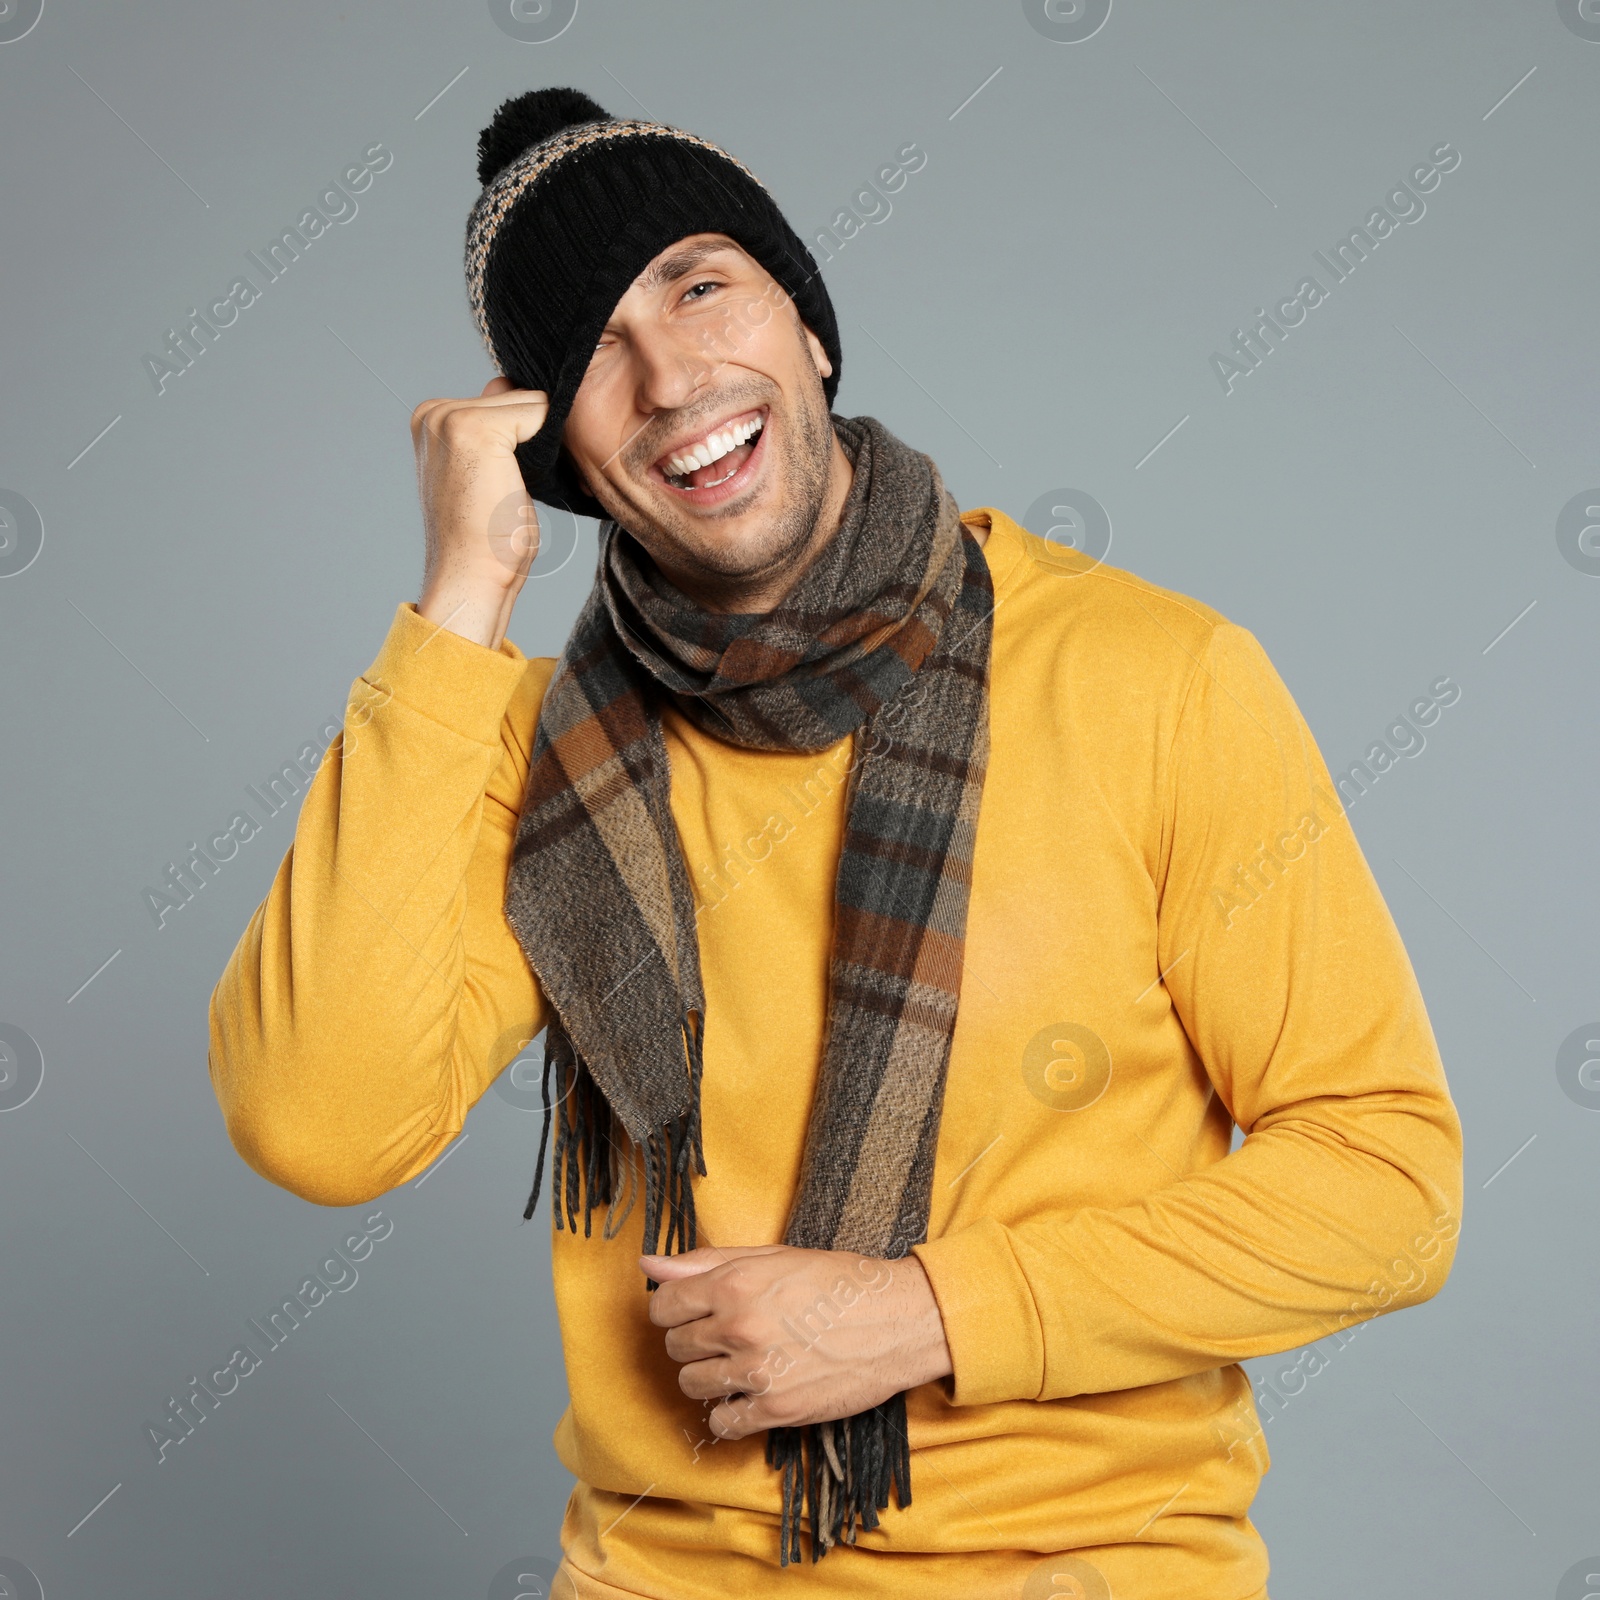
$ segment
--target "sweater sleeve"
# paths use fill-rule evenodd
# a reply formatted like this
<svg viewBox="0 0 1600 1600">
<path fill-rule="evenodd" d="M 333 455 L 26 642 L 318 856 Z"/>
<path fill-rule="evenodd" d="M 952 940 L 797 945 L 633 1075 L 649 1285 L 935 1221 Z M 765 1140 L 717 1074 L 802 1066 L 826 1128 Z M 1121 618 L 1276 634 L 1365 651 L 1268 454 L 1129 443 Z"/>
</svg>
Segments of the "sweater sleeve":
<svg viewBox="0 0 1600 1600">
<path fill-rule="evenodd" d="M 1159 966 L 1168 998 L 1214 1089 L 1247 1137 L 1234 1152 L 1126 1206 L 1076 1208 L 1011 1227 L 992 1218 L 918 1248 L 946 1321 L 958 1404 L 1065 1397 L 1142 1386 L 1289 1349 L 1437 1292 L 1452 1263 L 1461 1207 L 1461 1131 L 1417 982 L 1398 934 L 1301 715 L 1258 643 L 1244 628 L 1218 625 L 1190 681 L 1171 749 L 1157 895 Z"/>
<path fill-rule="evenodd" d="M 551 664 L 527 659 L 509 641 L 494 651 L 431 624 L 404 602 L 372 667 L 353 684 L 342 733 L 330 743 L 301 805 L 294 841 L 213 990 L 209 1013 L 211 1078 L 234 1148 L 261 1176 L 319 1205 L 359 1205 L 421 1172 L 459 1131 L 471 1106 L 544 1021 L 544 1002 L 501 908 L 530 752 L 526 749 Z"/>
</svg>

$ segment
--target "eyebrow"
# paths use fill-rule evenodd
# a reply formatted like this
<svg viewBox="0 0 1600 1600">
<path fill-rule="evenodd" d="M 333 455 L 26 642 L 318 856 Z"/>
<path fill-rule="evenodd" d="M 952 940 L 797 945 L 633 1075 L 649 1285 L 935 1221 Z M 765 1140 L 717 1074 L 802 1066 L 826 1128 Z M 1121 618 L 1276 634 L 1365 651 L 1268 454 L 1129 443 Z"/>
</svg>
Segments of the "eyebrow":
<svg viewBox="0 0 1600 1600">
<path fill-rule="evenodd" d="M 655 291 L 689 274 L 699 267 L 711 256 L 736 248 L 726 241 L 717 242 L 705 241 L 686 248 L 652 264 L 635 280 L 635 284 L 647 293 Z"/>
</svg>

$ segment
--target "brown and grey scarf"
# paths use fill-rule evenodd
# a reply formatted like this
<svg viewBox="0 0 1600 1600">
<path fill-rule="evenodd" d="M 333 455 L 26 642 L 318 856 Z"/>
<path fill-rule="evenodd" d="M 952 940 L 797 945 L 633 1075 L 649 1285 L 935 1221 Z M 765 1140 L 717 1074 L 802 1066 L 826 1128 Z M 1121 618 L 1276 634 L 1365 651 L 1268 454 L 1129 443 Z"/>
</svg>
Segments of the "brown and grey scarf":
<svg viewBox="0 0 1600 1600">
<path fill-rule="evenodd" d="M 606 1205 L 605 1236 L 614 1237 L 643 1187 L 645 1251 L 689 1251 L 698 1242 L 690 1171 L 705 1176 L 698 1109 L 706 1022 L 692 892 L 669 806 L 669 768 L 659 714 L 666 702 L 714 737 L 751 749 L 822 751 L 856 734 L 837 884 L 825 1048 L 785 1244 L 895 1259 L 926 1237 L 934 1159 L 960 984 L 976 826 L 988 752 L 988 684 L 994 592 L 985 558 L 933 464 L 870 418 L 832 419 L 855 472 L 839 529 L 778 608 L 764 615 L 710 614 L 686 600 L 615 523 L 602 524 L 598 576 L 543 699 L 504 909 L 548 1000 L 544 1134 L 525 1218 L 537 1202 L 550 1126 L 552 1072 L 557 1123 L 551 1177 L 556 1226 L 590 1231 L 593 1209 Z M 903 1394 L 849 1419 L 769 1432 L 766 1459 L 782 1471 L 781 1564 L 799 1560 L 802 1500 L 814 1559 L 878 1522 L 892 1483 L 900 1506 L 911 1503 Z"/>
</svg>

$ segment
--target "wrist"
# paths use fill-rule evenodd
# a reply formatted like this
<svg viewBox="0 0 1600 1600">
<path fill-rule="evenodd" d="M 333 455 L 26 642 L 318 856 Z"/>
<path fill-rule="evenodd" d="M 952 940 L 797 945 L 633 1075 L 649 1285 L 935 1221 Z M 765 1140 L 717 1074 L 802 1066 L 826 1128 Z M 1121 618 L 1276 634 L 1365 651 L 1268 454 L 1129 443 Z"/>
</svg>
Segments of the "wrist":
<svg viewBox="0 0 1600 1600">
<path fill-rule="evenodd" d="M 907 1328 L 913 1332 L 908 1344 L 908 1387 L 939 1380 L 953 1375 L 953 1361 L 939 1307 L 926 1271 L 915 1256 L 909 1255 L 894 1265 L 907 1277 L 906 1291 L 909 1302 Z"/>
<path fill-rule="evenodd" d="M 512 586 L 504 581 L 475 576 L 426 580 L 417 603 L 417 613 L 426 621 L 486 647 L 497 649 L 503 640 L 514 597 Z"/>
</svg>

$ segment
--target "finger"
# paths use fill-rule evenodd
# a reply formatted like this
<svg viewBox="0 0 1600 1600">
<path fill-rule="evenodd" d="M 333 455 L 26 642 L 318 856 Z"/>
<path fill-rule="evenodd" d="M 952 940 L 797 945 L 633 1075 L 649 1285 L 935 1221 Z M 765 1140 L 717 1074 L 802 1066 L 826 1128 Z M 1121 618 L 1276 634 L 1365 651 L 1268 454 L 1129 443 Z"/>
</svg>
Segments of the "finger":
<svg viewBox="0 0 1600 1600">
<path fill-rule="evenodd" d="M 503 419 L 518 444 L 531 440 L 545 424 L 550 410 L 548 396 L 541 392 L 515 391 L 503 395 L 472 402 L 475 407 L 494 412 L 497 420 Z"/>
<path fill-rule="evenodd" d="M 673 1255 L 641 1255 L 639 1265 L 646 1276 L 660 1283 L 682 1280 L 703 1274 L 724 1264 L 728 1252 L 707 1247 Z"/>
<path fill-rule="evenodd" d="M 482 402 L 488 401 L 497 406 L 507 404 L 532 404 L 548 409 L 549 397 L 546 391 L 516 389 L 508 378 L 498 376 L 489 381 L 479 396 L 467 398 L 435 397 L 424 400 L 414 407 L 411 417 L 413 434 L 434 414 L 456 409 L 484 409 Z"/>
<path fill-rule="evenodd" d="M 726 1358 L 734 1353 L 716 1333 L 716 1318 L 704 1317 L 668 1328 L 664 1341 L 666 1352 L 671 1359 L 681 1364 L 709 1359 Z"/>
<path fill-rule="evenodd" d="M 789 1248 L 780 1244 L 748 1247 L 737 1246 L 719 1247 L 710 1246 L 671 1256 L 653 1255 L 640 1257 L 640 1265 L 647 1275 L 659 1283 L 671 1278 L 680 1278 L 705 1272 L 722 1265 L 731 1265 L 745 1257 L 773 1254 Z M 686 1270 L 673 1270 L 673 1263 L 687 1263 Z"/>
<path fill-rule="evenodd" d="M 497 394 L 470 398 L 438 399 L 423 402 L 413 411 L 411 425 L 414 442 L 424 431 L 429 438 L 447 446 L 451 442 L 447 436 L 464 428 L 475 429 L 492 421 L 494 426 L 510 429 L 518 444 L 534 437 L 549 415 L 549 397 L 542 391 L 508 389 Z M 469 421 L 475 415 L 480 421 Z"/>
<path fill-rule="evenodd" d="M 773 1421 L 762 1408 L 759 1398 L 744 1394 L 737 1394 L 717 1405 L 708 1416 L 707 1425 L 713 1436 L 728 1440 L 738 1440 L 772 1426 Z"/>
<path fill-rule="evenodd" d="M 481 442 L 489 429 L 503 432 L 518 444 L 533 438 L 543 426 L 549 414 L 548 397 L 541 392 L 513 391 L 501 395 L 449 402 L 428 416 L 426 426 L 428 433 L 447 446 L 464 440 Z"/>
<path fill-rule="evenodd" d="M 649 1297 L 647 1311 L 651 1321 L 660 1328 L 673 1327 L 711 1315 L 713 1310 L 713 1299 L 705 1273 L 694 1277 L 673 1281 L 659 1281 L 656 1291 Z"/>
<path fill-rule="evenodd" d="M 686 1364 L 680 1369 L 679 1384 L 683 1392 L 691 1398 L 702 1400 L 719 1399 L 744 1393 L 744 1379 L 726 1358 L 718 1357 Z"/>
<path fill-rule="evenodd" d="M 661 1282 L 654 1294 L 650 1295 L 647 1309 L 650 1320 L 658 1327 L 671 1328 L 709 1316 L 712 1311 L 712 1292 L 703 1275 L 674 1282 Z"/>
<path fill-rule="evenodd" d="M 529 404 L 548 409 L 548 394 L 544 391 L 514 389 L 508 385 L 504 390 L 456 402 L 462 406 L 483 409 Z"/>
</svg>

